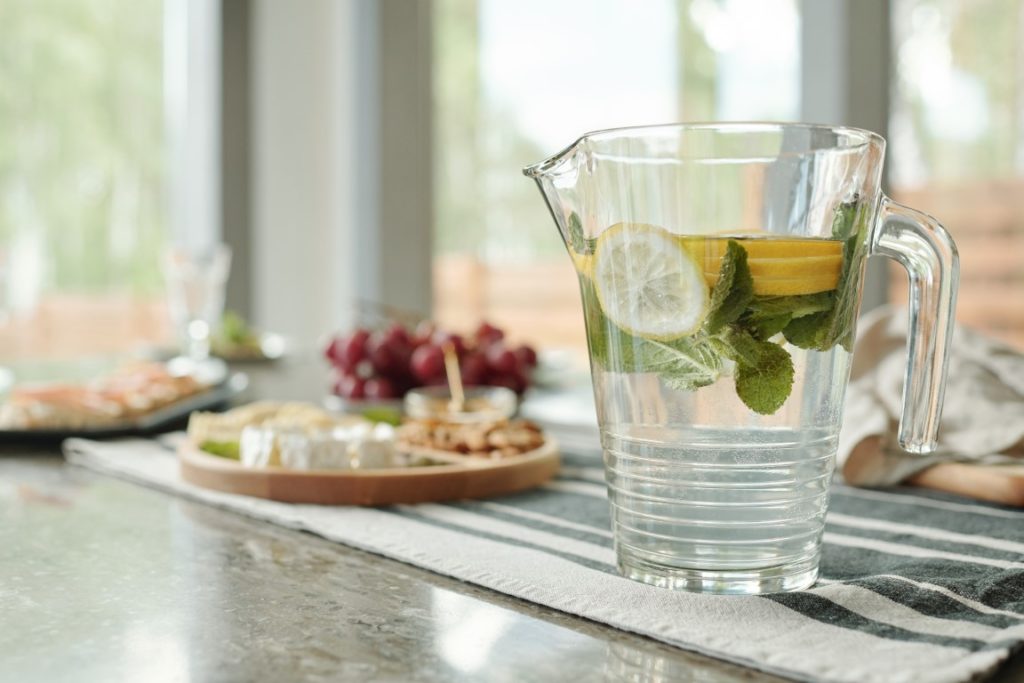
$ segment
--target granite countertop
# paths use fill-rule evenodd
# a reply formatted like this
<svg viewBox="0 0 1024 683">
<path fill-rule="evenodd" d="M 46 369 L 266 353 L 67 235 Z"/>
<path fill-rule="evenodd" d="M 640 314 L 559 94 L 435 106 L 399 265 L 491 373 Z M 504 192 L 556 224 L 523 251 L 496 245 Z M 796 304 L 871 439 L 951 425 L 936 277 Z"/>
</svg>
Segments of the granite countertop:
<svg viewBox="0 0 1024 683">
<path fill-rule="evenodd" d="M 561 681 L 565 680 L 774 681 L 779 679 L 696 655 L 369 554 L 68 466 L 52 452 L 0 456 L 0 577 L 0 681 L 70 681 L 275 681 Z"/>
<path fill-rule="evenodd" d="M 775 677 L 701 656 L 383 558 L 66 465 L 55 447 L 6 446 L 0 451 L 0 680 L 25 682 L 162 681 L 446 681 L 779 681 Z M 258 370 L 253 383 L 257 395 L 299 398 L 318 386 L 316 371 Z M 1003 682 L 1024 678 L 1024 655 L 1020 655 L 994 679 Z"/>
</svg>

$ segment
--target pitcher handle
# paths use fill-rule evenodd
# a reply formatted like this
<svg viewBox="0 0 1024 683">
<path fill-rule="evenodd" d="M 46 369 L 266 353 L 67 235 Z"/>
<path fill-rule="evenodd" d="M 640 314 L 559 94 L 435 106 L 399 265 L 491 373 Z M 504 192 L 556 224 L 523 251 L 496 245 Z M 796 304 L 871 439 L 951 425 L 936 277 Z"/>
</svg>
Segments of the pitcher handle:
<svg viewBox="0 0 1024 683">
<path fill-rule="evenodd" d="M 924 213 L 883 198 L 875 231 L 871 240 L 871 253 L 886 256 L 897 261 L 907 270 L 909 277 L 909 332 L 907 346 L 908 357 L 903 396 L 903 406 L 898 435 L 899 446 L 908 453 L 927 454 L 935 450 L 944 393 L 945 380 L 953 328 L 959 273 L 959 261 L 956 247 L 951 237 L 938 221 Z"/>
</svg>

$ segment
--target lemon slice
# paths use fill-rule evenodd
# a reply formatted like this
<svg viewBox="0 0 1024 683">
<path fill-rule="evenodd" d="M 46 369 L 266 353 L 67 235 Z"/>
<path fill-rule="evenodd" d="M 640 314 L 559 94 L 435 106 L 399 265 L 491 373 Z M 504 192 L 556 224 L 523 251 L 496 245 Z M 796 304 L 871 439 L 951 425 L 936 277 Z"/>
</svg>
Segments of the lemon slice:
<svg viewBox="0 0 1024 683">
<path fill-rule="evenodd" d="M 593 278 L 593 264 L 594 256 L 591 254 L 580 254 L 570 250 L 570 256 L 577 271 L 579 273 L 589 278 Z"/>
<path fill-rule="evenodd" d="M 777 258 L 797 258 L 813 256 L 832 256 L 841 258 L 843 246 L 842 241 L 817 238 L 781 237 L 775 236 L 740 240 L 750 259 Z M 737 237 L 684 236 L 680 238 L 691 252 L 705 258 L 720 258 L 725 255 L 729 241 Z"/>
<path fill-rule="evenodd" d="M 611 227 L 599 235 L 591 269 L 598 300 L 606 316 L 619 327 L 634 336 L 665 341 L 692 334 L 701 326 L 709 310 L 709 291 L 701 264 L 682 244 L 677 237 L 657 226 L 621 223 Z"/>
<path fill-rule="evenodd" d="M 836 280 L 841 272 L 842 260 L 841 256 L 810 256 L 798 258 L 776 258 L 748 259 L 748 268 L 754 278 L 798 279 L 804 277 L 822 277 L 831 276 Z M 708 259 L 704 261 L 704 273 L 717 276 L 721 269 L 722 259 Z"/>
<path fill-rule="evenodd" d="M 800 238 L 780 238 L 776 239 L 749 239 L 741 242 L 748 255 L 747 264 L 753 279 L 754 294 L 769 296 L 810 294 L 836 289 L 841 272 L 843 260 L 841 241 Z M 714 287 L 718 279 L 729 238 L 711 238 L 683 237 L 682 241 L 686 249 L 703 264 L 704 277 L 709 287 Z"/>
</svg>

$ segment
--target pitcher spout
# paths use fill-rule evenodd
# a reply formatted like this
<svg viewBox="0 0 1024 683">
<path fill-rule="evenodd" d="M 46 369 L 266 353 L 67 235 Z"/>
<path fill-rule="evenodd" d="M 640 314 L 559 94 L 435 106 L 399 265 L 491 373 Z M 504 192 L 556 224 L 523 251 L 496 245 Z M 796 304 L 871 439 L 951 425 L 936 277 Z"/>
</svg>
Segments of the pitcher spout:
<svg viewBox="0 0 1024 683">
<path fill-rule="evenodd" d="M 581 232 L 580 217 L 583 214 L 579 189 L 581 159 L 586 158 L 581 148 L 584 137 L 580 138 L 558 153 L 542 161 L 524 168 L 523 174 L 535 180 L 563 240 L 568 246 L 574 239 L 573 234 Z"/>
<path fill-rule="evenodd" d="M 582 138 L 575 141 L 570 145 L 554 155 L 523 169 L 523 174 L 539 182 L 544 178 L 563 175 L 570 172 L 575 174 L 578 164 L 578 151 Z"/>
</svg>

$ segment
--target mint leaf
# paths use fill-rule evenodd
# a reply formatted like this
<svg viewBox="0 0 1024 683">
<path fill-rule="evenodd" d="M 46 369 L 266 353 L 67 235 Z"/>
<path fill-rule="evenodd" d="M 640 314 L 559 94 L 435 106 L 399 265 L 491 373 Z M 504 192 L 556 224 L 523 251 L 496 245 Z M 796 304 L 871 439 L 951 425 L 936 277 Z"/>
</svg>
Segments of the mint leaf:
<svg viewBox="0 0 1024 683">
<path fill-rule="evenodd" d="M 843 267 L 837 287 L 838 297 L 832 312 L 828 335 L 824 343 L 826 349 L 840 344 L 848 351 L 852 351 L 854 326 L 861 293 L 861 282 L 868 245 L 868 225 L 872 212 L 870 206 L 861 200 L 860 195 L 855 195 L 853 199 L 840 206 L 833 224 L 833 237 L 845 239 L 843 254 Z"/>
<path fill-rule="evenodd" d="M 852 199 L 843 203 L 836 208 L 832 226 L 832 238 L 839 239 L 845 240 L 856 235 L 857 231 L 856 225 L 862 205 L 859 194 L 855 194 Z"/>
<path fill-rule="evenodd" d="M 657 372 L 666 386 L 673 389 L 691 391 L 714 383 L 720 377 L 722 366 L 721 359 L 704 335 L 694 335 L 669 342 L 660 342 L 652 340 L 643 340 L 641 363 L 637 371 Z"/>
<path fill-rule="evenodd" d="M 592 361 L 609 371 L 632 372 L 638 363 L 637 358 L 642 355 L 642 348 L 645 340 L 631 335 L 620 328 L 605 316 L 598 300 L 593 282 L 586 275 L 580 275 L 579 278 L 583 302 L 588 344 Z"/>
<path fill-rule="evenodd" d="M 854 326 L 861 293 L 861 279 L 864 267 L 867 245 L 867 226 L 866 215 L 863 215 L 860 226 L 855 235 L 849 238 L 844 245 L 843 254 L 843 266 L 837 286 L 838 297 L 829 322 L 829 332 L 825 341 L 825 350 L 840 343 L 846 350 L 852 352 Z"/>
<path fill-rule="evenodd" d="M 758 340 L 747 331 L 736 326 L 729 326 L 719 334 L 712 338 L 712 342 L 720 354 L 739 364 L 757 365 L 759 363 L 763 345 L 771 343 Z"/>
<path fill-rule="evenodd" d="M 769 342 L 760 342 L 764 345 L 759 354 L 759 361 L 755 366 L 744 363 L 738 363 L 735 375 L 735 383 L 737 394 L 744 404 L 759 414 L 770 415 L 776 412 L 785 402 L 791 393 L 794 377 L 794 366 L 789 353 L 779 345 Z"/>
<path fill-rule="evenodd" d="M 783 334 L 789 343 L 802 349 L 823 351 L 828 349 L 827 340 L 832 324 L 832 310 L 806 315 L 792 320 L 784 327 Z"/>
<path fill-rule="evenodd" d="M 577 254 L 586 255 L 594 253 L 596 246 L 596 240 L 587 237 L 583 229 L 581 221 L 577 213 L 572 212 L 567 220 L 568 241 L 570 249 Z"/>
<path fill-rule="evenodd" d="M 723 258 L 719 277 L 711 294 L 710 309 L 705 325 L 707 332 L 714 335 L 725 326 L 738 320 L 753 297 L 753 280 L 748 267 L 746 250 L 735 240 L 729 240 L 726 253 Z"/>
<path fill-rule="evenodd" d="M 800 348 L 811 350 L 828 351 L 839 343 L 848 351 L 852 351 L 854 325 L 860 298 L 861 280 L 867 247 L 868 220 L 870 216 L 869 206 L 855 198 L 837 208 L 832 228 L 833 238 L 844 239 L 842 268 L 835 293 L 827 293 L 835 301 L 829 309 L 794 318 L 783 328 L 783 333 L 788 342 Z"/>
<path fill-rule="evenodd" d="M 783 331 L 793 318 L 793 314 L 787 313 L 775 315 L 770 315 L 751 312 L 743 317 L 740 321 L 743 327 L 749 331 L 756 338 L 762 340 L 767 340 Z"/>
<path fill-rule="evenodd" d="M 834 306 L 835 298 L 832 292 L 822 292 L 805 295 L 779 296 L 755 296 L 750 303 L 748 311 L 741 320 L 742 325 L 759 339 L 766 340 L 782 331 L 795 319 L 830 310 Z"/>
<path fill-rule="evenodd" d="M 756 339 L 744 330 L 733 327 L 728 329 L 718 337 L 718 344 L 721 351 L 736 362 L 735 381 L 737 394 L 746 406 L 758 414 L 771 415 L 785 403 L 791 393 L 794 376 L 794 366 L 789 353 L 777 344 Z"/>
<path fill-rule="evenodd" d="M 812 294 L 784 296 L 754 296 L 749 305 L 750 310 L 766 317 L 785 314 L 789 314 L 795 318 L 831 309 L 834 304 L 834 295 L 830 292 L 821 292 Z"/>
</svg>

